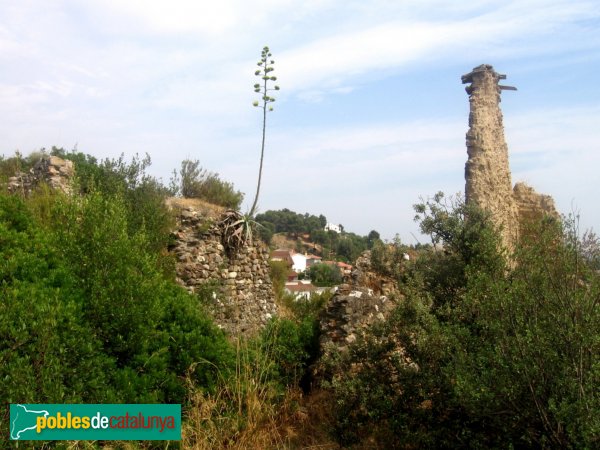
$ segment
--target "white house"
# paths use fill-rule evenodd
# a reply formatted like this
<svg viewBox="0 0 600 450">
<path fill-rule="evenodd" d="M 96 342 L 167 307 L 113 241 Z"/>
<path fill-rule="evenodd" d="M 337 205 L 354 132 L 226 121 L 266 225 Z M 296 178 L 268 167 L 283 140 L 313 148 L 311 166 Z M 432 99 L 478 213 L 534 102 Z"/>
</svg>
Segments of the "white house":
<svg viewBox="0 0 600 450">
<path fill-rule="evenodd" d="M 293 253 L 292 255 L 293 263 L 292 270 L 293 270 L 298 273 L 303 272 L 305 271 L 307 267 L 306 266 L 307 258 L 304 254 L 300 253 Z"/>
<path fill-rule="evenodd" d="M 333 231 L 339 234 L 342 231 L 340 225 L 338 225 L 331 223 L 327 223 L 324 228 L 325 231 Z"/>
<path fill-rule="evenodd" d="M 293 264 L 292 268 L 296 273 L 304 272 L 314 264 L 319 263 L 322 258 L 318 256 L 310 254 L 294 253 L 292 254 Z"/>
</svg>

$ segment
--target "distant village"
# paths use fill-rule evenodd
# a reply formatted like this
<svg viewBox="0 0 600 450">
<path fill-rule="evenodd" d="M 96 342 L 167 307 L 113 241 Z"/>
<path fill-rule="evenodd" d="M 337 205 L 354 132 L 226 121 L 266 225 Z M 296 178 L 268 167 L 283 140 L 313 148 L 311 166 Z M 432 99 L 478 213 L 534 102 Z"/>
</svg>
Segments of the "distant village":
<svg viewBox="0 0 600 450">
<path fill-rule="evenodd" d="M 343 262 L 337 261 L 325 260 L 321 257 L 307 252 L 302 253 L 286 248 L 279 248 L 271 252 L 270 260 L 284 262 L 288 268 L 288 272 L 284 290 L 287 293 L 294 295 L 298 298 L 304 298 L 308 299 L 312 293 L 322 293 L 328 290 L 335 292 L 338 286 L 319 287 L 314 285 L 310 279 L 305 277 L 312 266 L 316 264 L 326 264 L 338 267 L 343 277 L 350 276 L 353 266 Z M 328 231 L 332 231 L 340 234 L 343 230 L 341 225 L 327 223 L 323 230 Z"/>
</svg>

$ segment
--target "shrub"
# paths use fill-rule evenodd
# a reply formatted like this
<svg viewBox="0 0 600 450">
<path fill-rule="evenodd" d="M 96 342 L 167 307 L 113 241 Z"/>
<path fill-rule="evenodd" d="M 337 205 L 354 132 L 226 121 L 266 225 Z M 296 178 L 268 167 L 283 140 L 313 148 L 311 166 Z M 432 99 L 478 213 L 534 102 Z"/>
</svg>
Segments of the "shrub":
<svg viewBox="0 0 600 450">
<path fill-rule="evenodd" d="M 198 160 L 193 161 L 187 159 L 182 162 L 180 172 L 180 191 L 182 196 L 188 198 L 200 198 L 214 204 L 220 205 L 230 209 L 239 210 L 244 197 L 242 192 L 236 191 L 233 184 L 220 179 L 218 174 L 209 172 L 201 167 Z"/>
<path fill-rule="evenodd" d="M 83 319 L 82 294 L 77 287 L 78 281 L 69 270 L 47 231 L 39 227 L 24 202 L 16 197 L 0 194 L 0 312 L 0 389 L 0 396 L 8 403 L 77 403 L 112 402 L 117 400 L 116 389 L 109 382 L 111 372 L 115 369 L 114 361 L 102 352 L 102 343 L 91 331 Z M 8 407 L 0 415 L 0 425 L 8 430 Z M 3 433 L 0 444 L 6 444 Z"/>
<path fill-rule="evenodd" d="M 158 180 L 146 173 L 152 162 L 148 154 L 142 159 L 136 154 L 130 162 L 126 162 L 123 154 L 117 159 L 106 159 L 100 162 L 94 157 L 77 151 L 67 152 L 60 148 L 53 147 L 51 154 L 73 161 L 75 168 L 77 188 L 83 196 L 97 191 L 107 197 L 119 195 L 125 203 L 125 210 L 128 234 L 133 235 L 143 228 L 147 238 L 146 242 L 152 251 L 159 251 L 166 247 L 170 232 L 174 225 L 174 220 L 165 204 L 165 199 L 169 191 Z M 163 264 L 168 272 L 169 261 L 165 260 Z"/>
<path fill-rule="evenodd" d="M 333 264 L 325 263 L 318 263 L 320 264 L 315 264 L 310 267 L 307 274 L 315 286 L 333 286 L 342 282 L 342 275 L 338 266 Z"/>
<path fill-rule="evenodd" d="M 371 250 L 371 256 L 370 260 L 372 268 L 377 272 L 383 275 L 394 277 L 399 279 L 403 272 L 404 261 L 403 257 L 407 247 L 402 246 L 398 240 L 392 244 L 385 244 L 380 240 L 376 240 L 373 244 Z"/>
<path fill-rule="evenodd" d="M 313 361 L 318 351 L 318 323 L 308 316 L 301 320 L 277 319 L 271 321 L 260 335 L 263 349 L 273 362 L 275 371 L 273 375 L 275 380 L 285 386 L 296 386 L 305 375 L 309 362 Z"/>
<path fill-rule="evenodd" d="M 422 225 L 445 241 L 445 252 L 435 252 L 413 265 L 403 288 L 405 299 L 389 319 L 351 346 L 348 352 L 335 361 L 340 370 L 331 383 L 338 408 L 338 439 L 345 445 L 370 439 L 387 448 L 597 448 L 600 425 L 600 399 L 595 388 L 600 382 L 600 278 L 582 255 L 583 248 L 572 223 L 549 220 L 529 224 L 510 267 L 500 252 L 499 238 L 481 213 L 460 203 L 448 209 L 440 208 L 439 197 L 431 204 L 417 205 Z"/>
<path fill-rule="evenodd" d="M 201 310 L 196 299 L 162 274 L 159 253 L 152 251 L 143 228 L 130 236 L 126 203 L 121 195 L 107 196 L 95 191 L 83 197 L 66 198 L 58 194 L 49 196 L 51 210 L 42 226 L 37 215 L 40 209 L 28 200 L 21 200 L 13 196 L 0 195 L 0 339 L 0 379 L 0 395 L 8 401 L 37 403 L 184 402 L 186 397 L 185 375 L 190 376 L 198 386 L 208 390 L 216 388 L 217 372 L 227 374 L 234 370 L 234 353 L 224 336 Z"/>
<path fill-rule="evenodd" d="M 149 250 L 143 228 L 131 237 L 128 233 L 127 215 L 122 197 L 107 198 L 96 192 L 75 202 L 65 202 L 57 209 L 56 223 L 64 224 L 56 229 L 57 239 L 71 270 L 79 279 L 86 301 L 83 308 L 86 319 L 104 345 L 104 350 L 123 368 L 118 383 L 130 386 L 128 394 L 132 398 L 143 398 L 147 401 L 172 399 L 177 396 L 166 388 L 172 384 L 168 380 L 187 370 L 177 359 L 196 361 L 200 358 L 211 360 L 212 346 L 225 347 L 222 335 L 202 315 L 197 305 L 185 305 L 194 299 L 161 275 L 158 253 Z M 184 337 L 191 333 L 196 336 L 201 332 L 205 333 L 204 348 L 194 345 L 186 349 L 188 353 L 179 351 L 172 356 L 169 351 L 176 342 L 171 334 L 171 327 L 178 331 L 187 330 Z M 213 369 L 208 365 L 198 366 L 198 377 L 210 380 L 210 375 L 201 372 Z M 189 318 L 176 311 L 188 310 Z M 180 321 L 184 319 L 193 324 L 185 325 Z M 172 303 L 183 303 L 176 307 Z"/>
</svg>

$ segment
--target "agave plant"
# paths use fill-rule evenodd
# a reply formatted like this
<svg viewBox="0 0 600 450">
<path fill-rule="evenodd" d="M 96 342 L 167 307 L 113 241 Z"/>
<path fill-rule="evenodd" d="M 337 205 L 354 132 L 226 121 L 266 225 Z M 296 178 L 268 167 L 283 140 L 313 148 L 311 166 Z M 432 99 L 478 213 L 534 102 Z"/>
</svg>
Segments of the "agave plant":
<svg viewBox="0 0 600 450">
<path fill-rule="evenodd" d="M 243 215 L 239 212 L 231 209 L 226 211 L 223 214 L 218 225 L 222 233 L 222 243 L 228 253 L 235 254 L 242 247 L 249 244 L 252 244 L 253 236 L 252 226 L 254 222 L 249 215 Z"/>
<path fill-rule="evenodd" d="M 271 88 L 269 83 L 276 81 L 277 77 L 273 75 L 275 61 L 271 59 L 272 55 L 268 46 L 265 46 L 261 53 L 261 58 L 257 64 L 259 69 L 255 71 L 255 75 L 261 79 L 261 82 L 254 84 L 254 92 L 261 95 L 261 100 L 253 101 L 253 106 L 263 110 L 261 154 L 260 158 L 259 173 L 256 192 L 253 203 L 248 216 L 253 217 L 257 207 L 261 184 L 265 146 L 267 112 L 273 111 L 272 103 L 276 100 L 271 94 L 271 91 L 280 91 L 278 84 Z"/>
</svg>

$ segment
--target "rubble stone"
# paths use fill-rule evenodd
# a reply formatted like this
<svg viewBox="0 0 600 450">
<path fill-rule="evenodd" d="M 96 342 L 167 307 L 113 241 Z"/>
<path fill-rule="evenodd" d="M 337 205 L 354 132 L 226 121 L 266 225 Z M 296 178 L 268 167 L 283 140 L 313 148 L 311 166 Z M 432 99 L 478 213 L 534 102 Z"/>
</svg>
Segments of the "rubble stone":
<svg viewBox="0 0 600 450">
<path fill-rule="evenodd" d="M 62 159 L 56 156 L 52 156 L 44 155 L 27 173 L 19 172 L 8 179 L 8 192 L 28 196 L 38 186 L 42 183 L 47 183 L 50 188 L 59 190 L 67 194 L 72 194 L 72 182 L 74 175 L 74 167 L 72 161 Z"/>
</svg>

